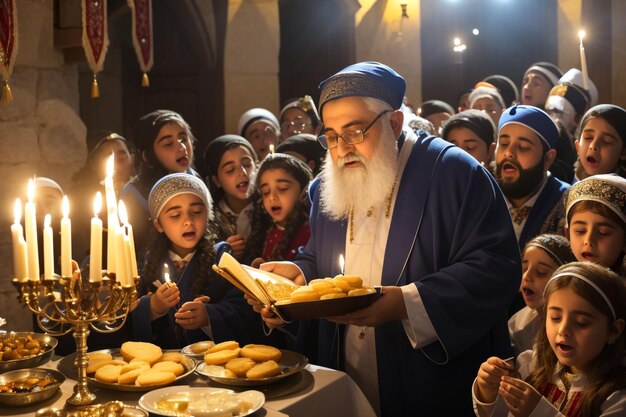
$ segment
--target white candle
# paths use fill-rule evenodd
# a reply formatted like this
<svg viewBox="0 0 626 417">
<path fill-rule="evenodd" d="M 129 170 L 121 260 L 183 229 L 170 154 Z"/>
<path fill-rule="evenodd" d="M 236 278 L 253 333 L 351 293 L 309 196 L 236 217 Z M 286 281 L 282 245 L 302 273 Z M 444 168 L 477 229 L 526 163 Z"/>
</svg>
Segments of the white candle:
<svg viewBox="0 0 626 417">
<path fill-rule="evenodd" d="M 102 222 L 98 216 L 101 209 L 102 201 L 101 193 L 98 191 L 94 200 L 94 216 L 91 221 L 90 259 L 90 281 L 95 282 L 101 281 L 102 277 Z"/>
<path fill-rule="evenodd" d="M 132 273 L 132 269 L 130 255 L 130 239 L 128 235 L 122 232 L 123 238 L 123 250 L 125 258 L 125 262 L 124 264 L 125 270 L 126 286 L 134 286 L 134 279 Z"/>
<path fill-rule="evenodd" d="M 116 229 L 115 239 L 116 259 L 116 274 L 117 280 L 121 285 L 127 286 L 129 281 L 127 274 L 127 270 L 126 264 L 127 258 L 130 259 L 125 255 L 124 240 L 125 234 L 123 228 L 120 227 Z"/>
<path fill-rule="evenodd" d="M 116 272 L 116 256 L 117 252 L 116 245 L 116 236 L 119 225 L 117 214 L 117 206 L 113 180 L 114 166 L 114 155 L 113 152 L 106 162 L 105 192 L 105 196 L 107 207 L 107 225 L 108 229 L 107 238 L 107 268 L 108 272 Z"/>
<path fill-rule="evenodd" d="M 34 202 L 35 188 L 34 181 L 31 179 L 28 184 L 28 200 L 25 206 L 25 223 L 26 241 L 28 253 L 28 270 L 30 279 L 34 281 L 39 280 L 39 265 L 38 242 L 37 235 L 36 212 L 36 207 Z"/>
<path fill-rule="evenodd" d="M 169 285 L 171 282 L 169 272 L 169 268 L 167 263 L 164 263 L 164 267 L 163 268 L 164 272 L 163 277 L 164 275 L 164 281 Z"/>
<path fill-rule="evenodd" d="M 270 154 L 274 154 L 275 152 L 275 148 L 274 144 L 270 144 L 269 146 L 269 150 Z"/>
<path fill-rule="evenodd" d="M 583 87 L 589 92 L 589 79 L 586 58 L 585 50 L 583 44 L 583 39 L 585 36 L 585 30 L 580 30 L 578 34 L 580 42 L 580 47 L 579 45 L 580 52 L 581 68 L 583 79 Z"/>
<path fill-rule="evenodd" d="M 14 206 L 14 223 L 11 227 L 13 250 L 13 255 L 14 275 L 19 280 L 26 280 L 28 277 L 27 245 L 23 235 L 23 229 L 21 223 L 22 207 L 20 199 L 16 199 Z"/>
<path fill-rule="evenodd" d="M 46 214 L 44 220 L 43 238 L 44 252 L 44 279 L 52 279 L 54 272 L 54 260 L 53 237 L 53 231 L 51 227 L 51 218 L 50 214 Z"/>
<path fill-rule="evenodd" d="M 133 230 L 132 226 L 129 222 L 128 215 L 124 202 L 120 200 L 118 208 L 119 219 L 124 226 L 126 234 L 129 238 L 129 252 L 131 272 L 130 278 L 132 283 L 134 277 L 138 276 L 138 271 L 136 255 L 134 241 Z"/>
<path fill-rule="evenodd" d="M 345 275 L 345 260 L 343 254 L 340 254 L 339 261 L 341 274 L 344 275 Z"/>
<path fill-rule="evenodd" d="M 65 277 L 72 277 L 72 269 L 71 230 L 71 221 L 69 218 L 69 202 L 68 197 L 64 194 L 62 202 L 62 209 L 63 217 L 61 221 L 61 274 Z"/>
</svg>

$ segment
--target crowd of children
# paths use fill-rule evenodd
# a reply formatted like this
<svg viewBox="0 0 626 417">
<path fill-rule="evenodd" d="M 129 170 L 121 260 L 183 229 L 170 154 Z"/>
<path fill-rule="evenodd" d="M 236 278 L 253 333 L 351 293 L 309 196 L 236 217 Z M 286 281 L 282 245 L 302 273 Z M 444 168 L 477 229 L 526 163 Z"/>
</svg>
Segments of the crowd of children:
<svg viewBox="0 0 626 417">
<path fill-rule="evenodd" d="M 407 126 L 430 126 L 443 138 L 465 150 L 494 175 L 508 203 L 521 252 L 523 270 L 519 305 L 510 310 L 509 330 L 514 358 L 485 357 L 471 389 L 476 416 L 595 416 L 626 415 L 626 383 L 625 354 L 626 288 L 624 283 L 626 243 L 626 110 L 613 104 L 598 104 L 596 87 L 582 88 L 578 72 L 566 79 L 553 64 L 542 62 L 529 66 L 519 90 L 508 77 L 492 75 L 463 94 L 456 113 L 451 105 L 437 99 L 424 102 Z M 199 340 L 238 340 L 241 344 L 283 342 L 264 335 L 261 317 L 248 305 L 241 292 L 215 273 L 210 266 L 217 262 L 216 244 L 225 241 L 234 257 L 246 265 L 293 259 L 310 238 L 308 185 L 324 168 L 325 149 L 315 140 L 323 125 L 311 96 L 288 100 L 278 118 L 266 109 L 254 108 L 242 114 L 237 132 L 212 139 L 203 154 L 204 178 L 194 170 L 194 135 L 182 115 L 168 109 L 151 112 L 137 122 L 130 141 L 114 132 L 100 132 L 90 141 L 88 162 L 76 175 L 70 192 L 84 199 L 102 188 L 104 160 L 112 153 L 115 159 L 115 189 L 127 206 L 133 226 L 141 278 L 140 297 L 127 328 L 136 340 L 150 341 L 164 348 L 179 348 Z M 88 267 L 88 240 L 75 240 L 74 256 L 81 266 Z M 41 187 L 47 186 L 60 197 L 64 193 L 56 182 L 38 179 Z M 76 217 L 86 227 L 89 215 Z M 165 269 L 172 280 L 163 280 Z"/>
</svg>

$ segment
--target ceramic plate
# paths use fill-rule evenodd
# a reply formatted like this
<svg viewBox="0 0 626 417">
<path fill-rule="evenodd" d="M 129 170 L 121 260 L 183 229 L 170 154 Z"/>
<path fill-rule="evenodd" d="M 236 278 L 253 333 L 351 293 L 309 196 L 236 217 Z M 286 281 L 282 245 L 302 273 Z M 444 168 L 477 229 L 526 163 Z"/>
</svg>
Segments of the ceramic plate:
<svg viewBox="0 0 626 417">
<path fill-rule="evenodd" d="M 250 390 L 237 393 L 233 390 L 221 388 L 200 387 L 178 386 L 174 386 L 151 391 L 143 395 L 139 401 L 139 406 L 145 410 L 152 414 L 168 416 L 177 416 L 182 414 L 185 410 L 173 411 L 175 410 L 165 410 L 157 408 L 157 404 L 162 398 L 179 394 L 184 397 L 192 399 L 223 393 L 235 394 L 237 398 L 249 403 L 251 407 L 244 412 L 236 414 L 232 417 L 242 417 L 250 415 L 262 407 L 265 401 L 265 395 L 258 391 Z M 194 412 L 193 416 L 198 417 L 211 414 L 200 412 Z"/>
<path fill-rule="evenodd" d="M 114 383 L 110 383 L 97 380 L 92 375 L 87 378 L 90 383 L 97 387 L 102 388 L 120 391 L 143 392 L 169 385 L 171 384 L 152 386 L 143 386 L 129 385 Z M 76 355 L 75 353 L 62 358 L 56 368 L 71 379 L 77 380 L 78 373 L 74 362 Z M 172 384 L 175 384 L 191 374 L 195 369 L 196 365 L 196 361 L 192 358 L 184 356 L 186 362 L 182 365 L 185 367 L 185 372 L 176 378 Z M 87 353 L 89 354 L 97 352 L 100 353 L 108 353 L 112 355 L 114 359 L 123 359 L 119 349 L 106 349 Z M 172 352 L 181 352 L 177 350 L 163 350 L 163 353 Z"/>
<path fill-rule="evenodd" d="M 308 359 L 303 355 L 296 352 L 281 349 L 282 356 L 279 362 L 280 370 L 280 374 L 272 377 L 258 379 L 236 378 L 229 378 L 211 372 L 211 367 L 202 362 L 196 367 L 196 372 L 200 374 L 208 377 L 214 381 L 224 385 L 243 386 L 254 386 L 274 383 L 303 370 L 308 364 Z"/>
</svg>

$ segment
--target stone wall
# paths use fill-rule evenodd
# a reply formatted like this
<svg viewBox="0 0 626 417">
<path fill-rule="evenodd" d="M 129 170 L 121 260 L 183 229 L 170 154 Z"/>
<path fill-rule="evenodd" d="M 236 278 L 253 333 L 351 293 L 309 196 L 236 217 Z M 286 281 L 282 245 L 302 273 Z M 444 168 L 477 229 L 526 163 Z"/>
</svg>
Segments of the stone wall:
<svg viewBox="0 0 626 417">
<path fill-rule="evenodd" d="M 9 103 L 0 103 L 0 209 L 0 263 L 4 266 L 0 272 L 0 316 L 7 319 L 6 329 L 25 330 L 32 328 L 31 316 L 25 308 L 17 302 L 15 289 L 10 282 L 13 275 L 11 239 L 9 231 L 13 216 L 12 211 L 15 198 L 25 199 L 27 179 L 34 176 L 46 176 L 56 180 L 62 187 L 69 188 L 71 176 L 84 163 L 87 153 L 85 136 L 86 129 L 78 114 L 78 75 L 75 65 L 65 65 L 62 54 L 53 47 L 53 0 L 20 0 L 17 5 L 18 19 L 18 48 L 15 67 L 10 82 L 14 100 Z"/>
</svg>

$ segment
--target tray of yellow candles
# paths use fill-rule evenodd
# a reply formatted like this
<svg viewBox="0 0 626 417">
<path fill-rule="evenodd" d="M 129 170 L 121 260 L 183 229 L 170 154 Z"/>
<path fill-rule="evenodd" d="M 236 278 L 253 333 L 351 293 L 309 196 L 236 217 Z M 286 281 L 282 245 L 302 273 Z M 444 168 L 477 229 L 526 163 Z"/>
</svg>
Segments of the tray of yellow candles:
<svg viewBox="0 0 626 417">
<path fill-rule="evenodd" d="M 288 279 L 276 274 L 240 264 L 236 259 L 226 252 L 220 259 L 219 265 L 214 265 L 213 269 L 243 292 L 263 304 L 268 305 L 281 318 L 286 321 L 320 318 L 345 314 L 369 306 L 381 295 L 381 288 L 364 286 L 362 278 L 357 276 L 341 275 L 313 280 L 304 286 L 300 286 Z"/>
<path fill-rule="evenodd" d="M 87 379 L 93 385 L 102 388 L 123 391 L 143 392 L 178 383 L 194 372 L 197 364 L 194 359 L 184 355 L 177 350 L 163 350 L 158 346 L 150 343 L 140 342 L 124 342 L 120 349 L 105 349 L 88 353 Z M 65 356 L 58 364 L 58 370 L 64 373 L 68 378 L 77 379 L 78 373 L 75 364 L 76 354 Z"/>
<path fill-rule="evenodd" d="M 267 345 L 249 344 L 242 347 L 235 341 L 226 341 L 215 345 L 205 353 L 204 361 L 197 366 L 196 372 L 207 377 L 220 384 L 236 386 L 253 386 L 271 384 L 293 375 L 303 370 L 308 364 L 308 359 L 303 355 L 292 351 L 280 349 Z"/>
<path fill-rule="evenodd" d="M 49 361 L 58 342 L 55 338 L 44 334 L 29 332 L 14 332 L 0 331 L 0 373 L 12 370 L 34 367 L 40 365 Z"/>
</svg>

